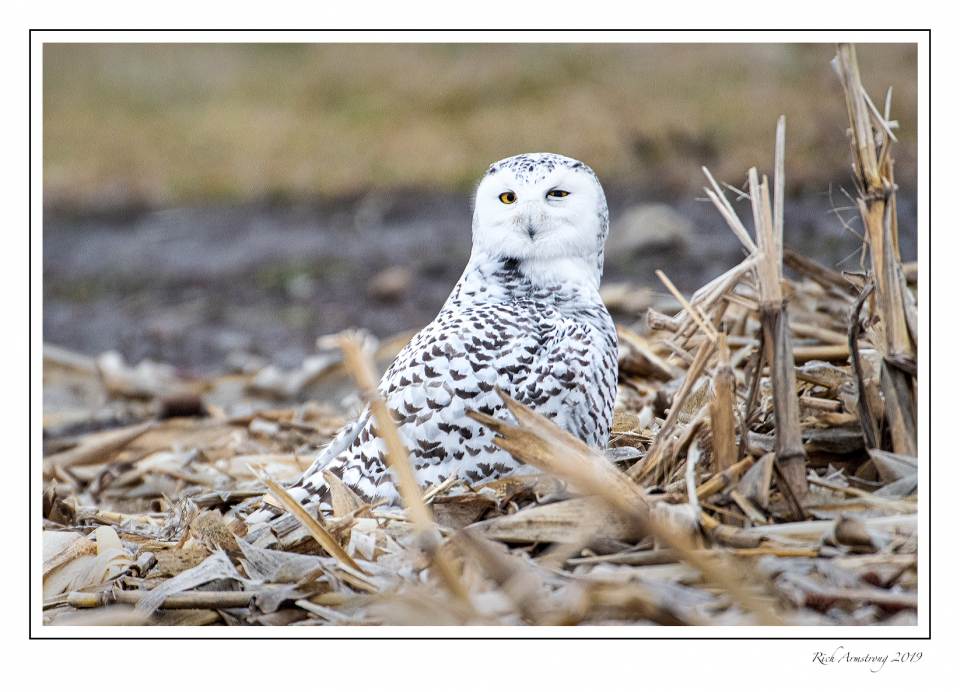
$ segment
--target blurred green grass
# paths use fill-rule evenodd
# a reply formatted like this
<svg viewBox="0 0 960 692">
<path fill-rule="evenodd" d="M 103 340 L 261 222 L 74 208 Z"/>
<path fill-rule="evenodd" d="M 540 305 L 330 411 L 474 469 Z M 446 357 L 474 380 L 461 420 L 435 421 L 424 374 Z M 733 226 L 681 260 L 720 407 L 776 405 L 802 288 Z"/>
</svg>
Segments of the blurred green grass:
<svg viewBox="0 0 960 692">
<path fill-rule="evenodd" d="M 662 194 L 695 194 L 701 185 L 700 165 L 706 164 L 727 181 L 738 184 L 751 164 L 770 170 L 775 119 L 782 112 L 788 117 L 787 171 L 790 188 L 824 188 L 828 183 L 848 181 L 849 154 L 844 133 L 846 116 L 841 91 L 829 65 L 835 48 L 826 44 L 48 44 L 44 47 L 44 190 L 46 207 L 80 210 L 268 199 L 335 197 L 381 187 L 467 190 L 490 161 L 522 151 L 558 151 L 589 162 L 607 185 L 640 186 Z M 888 85 L 894 87 L 893 114 L 899 121 L 898 180 L 909 187 L 916 170 L 916 46 L 869 44 L 857 46 L 865 82 L 878 103 Z"/>
</svg>

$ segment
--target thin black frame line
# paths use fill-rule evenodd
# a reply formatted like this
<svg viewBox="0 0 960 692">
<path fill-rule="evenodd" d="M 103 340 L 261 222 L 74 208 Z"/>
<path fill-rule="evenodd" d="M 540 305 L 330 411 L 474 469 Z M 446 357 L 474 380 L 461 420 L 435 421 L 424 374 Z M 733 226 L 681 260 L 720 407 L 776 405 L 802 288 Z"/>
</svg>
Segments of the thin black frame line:
<svg viewBox="0 0 960 692">
<path fill-rule="evenodd" d="M 600 32 L 645 34 L 694 33 L 714 34 L 734 31 L 750 33 L 781 34 L 791 34 L 799 32 L 815 32 L 821 34 L 846 34 L 857 31 L 866 31 L 877 33 L 931 33 L 933 29 L 925 28 L 881 29 L 832 29 L 814 28 L 792 29 L 764 29 L 758 28 L 736 29 L 627 29 L 608 28 L 588 29 L 507 29 L 494 28 L 468 29 L 464 28 L 390 29 L 337 28 L 319 29 L 262 28 L 246 29 L 233 29 L 161 28 L 155 29 L 133 28 L 90 28 L 86 29 L 32 28 L 28 32 L 71 32 L 124 33 L 138 32 L 143 33 L 175 32 L 180 33 L 366 33 L 391 34 L 419 32 L 438 33 L 533 33 L 538 32 L 561 33 L 595 33 Z M 655 42 L 623 42 L 629 45 Z M 914 43 L 910 41 L 896 41 L 903 44 Z M 590 43 L 584 40 L 569 43 Z M 85 43 L 83 42 L 65 41 L 63 43 Z M 824 43 L 820 41 L 809 41 L 808 43 Z M 736 42 L 727 45 L 738 45 Z M 483 43 L 479 41 L 471 43 Z"/>
<path fill-rule="evenodd" d="M 32 86 L 33 75 L 32 55 L 32 29 L 28 33 L 28 202 L 28 331 L 28 366 L 27 370 L 28 384 L 28 455 L 29 461 L 27 469 L 28 507 L 28 520 L 27 524 L 28 536 L 28 600 L 27 604 L 28 616 L 28 639 L 33 640 L 31 609 L 33 605 L 32 587 L 33 583 L 32 525 L 33 517 L 33 488 L 32 484 L 33 474 L 32 441 L 33 419 L 32 412 L 33 378 L 32 365 L 32 307 L 33 303 L 32 286 L 32 227 L 33 223 L 32 210 Z"/>
<path fill-rule="evenodd" d="M 421 636 L 399 637 L 386 636 L 374 637 L 333 636 L 317 637 L 261 636 L 224 637 L 218 636 L 203 637 L 175 636 L 88 637 L 34 636 L 31 613 L 33 594 L 32 572 L 33 556 L 30 530 L 33 513 L 32 460 L 28 467 L 28 640 L 87 640 L 102 641 L 125 640 L 288 640 L 292 639 L 350 641 L 391 640 L 531 640 L 538 641 L 561 640 L 618 640 L 714 641 L 718 640 L 753 641 L 932 641 L 932 454 L 932 376 L 928 385 L 928 540 L 928 595 L 927 632 L 925 636 L 896 637 L 675 637 L 588 637 L 584 636 L 556 637 L 429 637 Z M 28 357 L 32 358 L 32 238 L 33 226 L 32 203 L 32 122 L 33 68 L 32 64 L 33 32 L 72 31 L 68 29 L 31 29 L 28 33 Z M 874 30 L 852 29 L 801 29 L 788 31 L 811 31 L 841 33 L 861 30 L 876 33 L 911 31 L 927 34 L 928 102 L 928 254 L 927 261 L 928 285 L 932 285 L 932 204 L 932 29 L 886 29 Z M 83 31 L 122 32 L 140 31 L 179 32 L 286 32 L 321 31 L 338 33 L 368 30 L 354 29 L 302 30 L 297 29 L 88 29 Z M 32 370 L 28 359 L 28 447 L 32 443 L 31 432 L 33 427 L 32 404 Z M 929 331 L 927 349 L 928 367 L 932 373 L 932 292 L 928 292 L 928 319 Z M 698 29 L 691 30 L 669 29 L 659 31 L 691 31 L 697 33 L 716 33 L 716 30 Z M 427 31 L 459 32 L 474 31 L 465 29 L 431 29 Z M 746 29 L 750 32 L 785 32 L 789 30 Z M 644 30 L 598 29 L 594 31 L 635 31 L 639 33 Z M 495 31 L 528 32 L 536 30 L 507 29 Z M 567 34 L 580 30 L 560 30 Z M 385 33 L 393 30 L 373 30 Z"/>
</svg>

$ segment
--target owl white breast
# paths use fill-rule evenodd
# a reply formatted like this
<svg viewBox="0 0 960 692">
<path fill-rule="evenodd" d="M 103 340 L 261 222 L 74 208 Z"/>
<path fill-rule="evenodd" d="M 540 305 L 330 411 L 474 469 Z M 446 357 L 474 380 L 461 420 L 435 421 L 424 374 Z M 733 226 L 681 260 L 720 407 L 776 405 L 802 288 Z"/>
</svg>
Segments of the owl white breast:
<svg viewBox="0 0 960 692">
<path fill-rule="evenodd" d="M 462 275 L 437 317 L 411 340 L 383 376 L 378 387 L 397 422 L 421 487 L 437 483 L 455 475 L 473 484 L 516 471 L 523 466 L 492 442 L 493 434 L 465 414 L 470 409 L 505 419 L 509 416 L 494 388 L 499 388 L 593 446 L 604 447 L 609 437 L 617 382 L 617 343 L 614 325 L 598 293 L 609 221 L 605 196 L 595 173 L 582 162 L 555 154 L 537 153 L 511 157 L 491 164 L 476 191 L 471 256 Z M 365 411 L 332 441 L 290 491 L 303 502 L 328 499 L 323 470 L 334 473 L 366 500 L 399 498 L 369 411 Z"/>
</svg>

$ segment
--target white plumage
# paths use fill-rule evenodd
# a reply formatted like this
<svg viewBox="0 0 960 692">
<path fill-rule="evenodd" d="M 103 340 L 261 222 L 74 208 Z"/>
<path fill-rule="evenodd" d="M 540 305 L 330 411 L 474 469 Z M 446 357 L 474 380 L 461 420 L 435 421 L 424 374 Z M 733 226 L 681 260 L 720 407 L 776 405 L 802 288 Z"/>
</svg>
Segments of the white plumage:
<svg viewBox="0 0 960 692">
<path fill-rule="evenodd" d="M 422 487 L 456 476 L 474 484 L 515 471 L 522 465 L 492 442 L 493 433 L 465 415 L 469 409 L 508 418 L 495 386 L 552 420 L 592 446 L 603 447 L 608 442 L 617 382 L 617 346 L 615 328 L 598 292 L 608 227 L 607 203 L 594 171 L 579 161 L 554 154 L 524 154 L 492 163 L 478 187 L 475 200 L 472 254 L 462 276 L 436 318 L 400 352 L 378 385 L 394 416 Z M 364 498 L 397 501 L 397 492 L 368 409 L 346 426 L 320 455 L 291 491 L 303 502 L 328 499 L 323 470 L 333 472 Z"/>
</svg>

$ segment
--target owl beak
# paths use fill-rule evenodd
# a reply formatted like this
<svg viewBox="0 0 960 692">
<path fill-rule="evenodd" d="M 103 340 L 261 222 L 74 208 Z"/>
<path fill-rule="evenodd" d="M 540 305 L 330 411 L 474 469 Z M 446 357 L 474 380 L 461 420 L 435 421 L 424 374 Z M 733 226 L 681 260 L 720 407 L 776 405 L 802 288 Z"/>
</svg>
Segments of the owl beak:
<svg viewBox="0 0 960 692">
<path fill-rule="evenodd" d="M 539 210 L 529 202 L 525 202 L 522 212 L 517 216 L 516 221 L 518 228 L 528 236 L 533 241 L 539 229 Z"/>
</svg>

